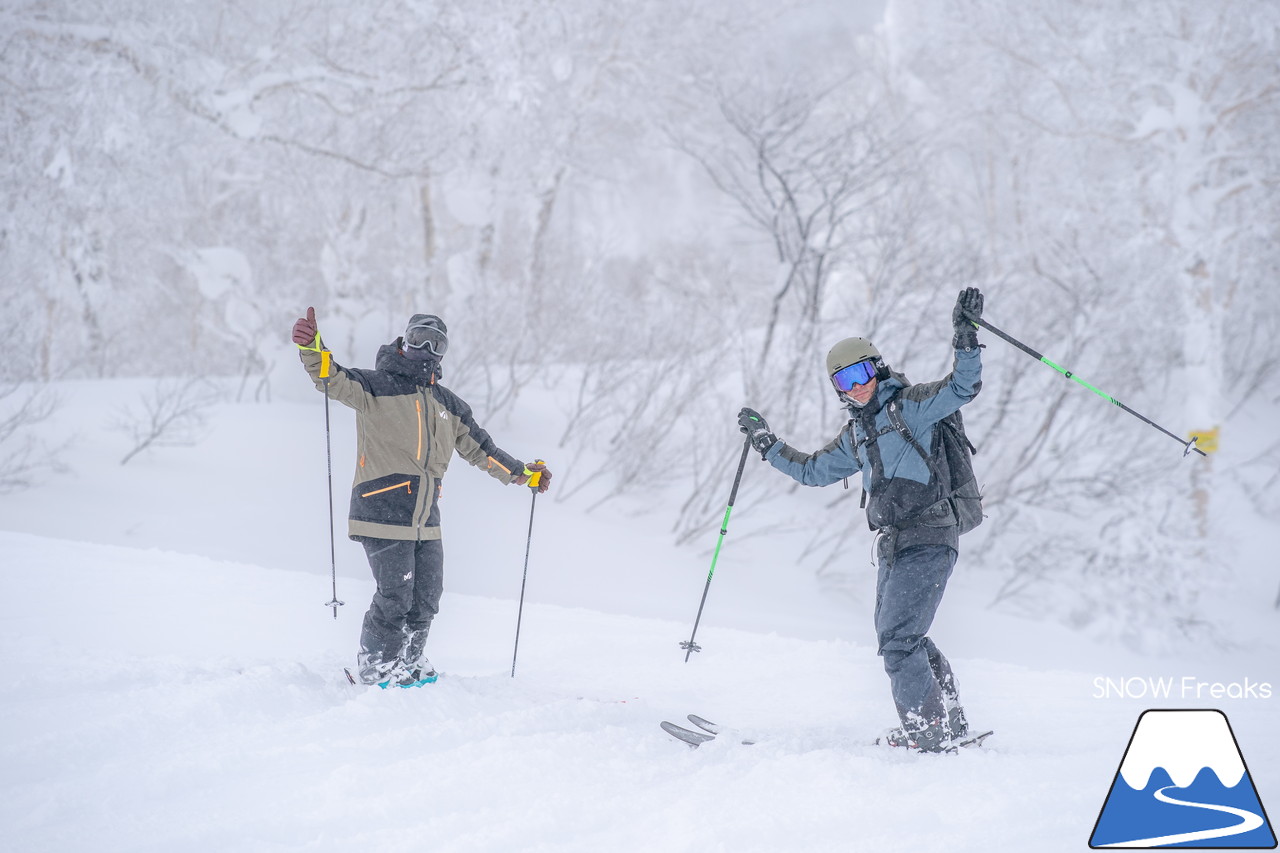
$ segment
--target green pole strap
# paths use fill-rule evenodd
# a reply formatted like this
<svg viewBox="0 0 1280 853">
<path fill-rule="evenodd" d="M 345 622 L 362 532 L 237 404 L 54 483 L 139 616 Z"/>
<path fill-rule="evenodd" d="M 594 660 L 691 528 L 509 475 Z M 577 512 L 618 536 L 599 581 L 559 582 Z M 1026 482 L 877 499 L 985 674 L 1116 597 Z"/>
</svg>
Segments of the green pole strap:
<svg viewBox="0 0 1280 853">
<path fill-rule="evenodd" d="M 1076 382 L 1116 406 L 1147 424 L 1172 438 L 1184 447 L 1184 457 L 1194 452 L 1206 457 L 1206 452 L 1196 446 L 1198 436 L 1193 436 L 1190 441 L 1185 441 L 1179 436 L 1141 414 L 1077 376 L 1073 372 L 1054 363 L 1038 352 L 980 318 L 975 318 L 971 315 L 966 315 L 974 325 L 987 330 L 1068 378 Z"/>
</svg>

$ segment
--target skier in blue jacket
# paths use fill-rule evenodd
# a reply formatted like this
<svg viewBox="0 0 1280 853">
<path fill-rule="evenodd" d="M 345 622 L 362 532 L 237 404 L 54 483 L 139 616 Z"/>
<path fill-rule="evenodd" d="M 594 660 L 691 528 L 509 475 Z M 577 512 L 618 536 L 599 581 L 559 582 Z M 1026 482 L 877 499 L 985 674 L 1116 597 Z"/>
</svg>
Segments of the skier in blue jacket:
<svg viewBox="0 0 1280 853">
<path fill-rule="evenodd" d="M 953 313 L 955 359 L 952 373 L 937 382 L 915 385 L 887 367 L 878 350 L 864 338 L 848 338 L 837 343 L 827 356 L 827 371 L 838 396 L 851 412 L 850 424 L 829 444 L 813 454 L 803 454 L 775 437 L 762 416 L 747 407 L 740 412 L 739 424 L 763 459 L 804 485 L 827 486 L 861 472 L 868 522 L 877 533 L 877 589 L 875 617 L 879 654 L 883 657 L 901 724 L 885 736 L 888 744 L 930 752 L 943 751 L 969 731 L 950 664 L 927 635 L 958 555 L 958 521 L 944 491 L 917 450 L 896 430 L 888 415 L 893 406 L 924 451 L 931 453 L 935 424 L 973 399 L 981 388 L 981 361 L 975 325 L 965 317 L 980 318 L 984 299 L 976 287 L 960 291 Z"/>
</svg>

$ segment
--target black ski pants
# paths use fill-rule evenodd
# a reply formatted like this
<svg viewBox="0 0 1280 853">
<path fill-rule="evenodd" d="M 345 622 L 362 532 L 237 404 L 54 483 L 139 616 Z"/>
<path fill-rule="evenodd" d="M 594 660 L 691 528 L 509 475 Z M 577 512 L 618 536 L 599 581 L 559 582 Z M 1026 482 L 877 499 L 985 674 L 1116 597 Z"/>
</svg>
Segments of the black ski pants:
<svg viewBox="0 0 1280 853">
<path fill-rule="evenodd" d="M 914 730 L 927 723 L 946 718 L 947 700 L 958 705 L 958 694 L 950 664 L 927 635 L 941 601 L 957 558 L 957 552 L 945 545 L 921 545 L 909 547 L 895 554 L 891 560 L 882 560 L 878 569 L 875 625 L 878 636 L 878 653 L 883 657 L 885 670 L 890 679 L 893 698 L 904 727 Z"/>
<path fill-rule="evenodd" d="M 361 538 L 377 588 L 364 619 L 360 641 L 361 651 L 373 654 L 382 660 L 390 660 L 399 655 L 403 645 L 411 633 L 428 631 L 437 613 L 443 589 L 443 548 L 441 539 L 416 541 Z"/>
</svg>

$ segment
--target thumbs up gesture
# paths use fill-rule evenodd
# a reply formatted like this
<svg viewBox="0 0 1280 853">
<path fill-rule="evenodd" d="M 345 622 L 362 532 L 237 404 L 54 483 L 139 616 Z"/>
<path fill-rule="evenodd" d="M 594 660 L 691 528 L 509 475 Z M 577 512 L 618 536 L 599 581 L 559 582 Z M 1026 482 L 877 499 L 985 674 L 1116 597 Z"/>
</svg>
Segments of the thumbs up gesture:
<svg viewBox="0 0 1280 853">
<path fill-rule="evenodd" d="M 306 312 L 306 317 L 298 319 L 293 326 L 292 341 L 299 346 L 308 347 L 313 345 L 318 333 L 315 311 L 314 307 L 307 307 Z"/>
</svg>

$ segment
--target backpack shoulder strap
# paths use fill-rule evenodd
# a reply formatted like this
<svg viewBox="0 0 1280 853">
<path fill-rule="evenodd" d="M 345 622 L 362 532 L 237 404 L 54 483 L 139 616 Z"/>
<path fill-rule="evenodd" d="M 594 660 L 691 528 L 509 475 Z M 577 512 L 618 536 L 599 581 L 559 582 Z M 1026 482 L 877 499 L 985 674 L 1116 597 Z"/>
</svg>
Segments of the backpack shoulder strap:
<svg viewBox="0 0 1280 853">
<path fill-rule="evenodd" d="M 944 428 L 950 429 L 954 435 L 963 441 L 971 455 L 977 455 L 978 449 L 972 442 L 967 435 L 964 429 L 962 416 L 960 410 L 958 410 L 945 418 L 940 422 Z"/>
<path fill-rule="evenodd" d="M 877 441 L 882 436 L 895 430 L 892 426 L 883 428 L 876 432 L 869 433 L 864 439 L 858 440 L 854 431 L 855 418 L 850 418 L 845 428 L 849 431 L 852 450 L 856 464 L 861 468 L 863 463 L 859 451 L 860 448 Z"/>
<path fill-rule="evenodd" d="M 886 405 L 886 414 L 894 430 L 898 432 L 902 437 L 920 456 L 927 466 L 940 487 L 946 488 L 940 469 L 931 454 L 927 453 L 912 433 L 901 413 L 901 405 L 895 396 Z"/>
</svg>

